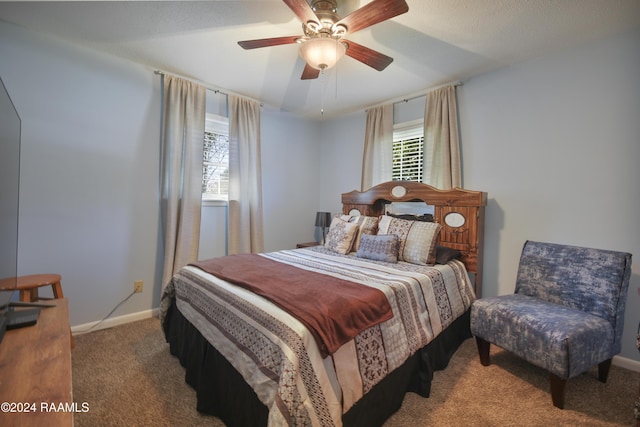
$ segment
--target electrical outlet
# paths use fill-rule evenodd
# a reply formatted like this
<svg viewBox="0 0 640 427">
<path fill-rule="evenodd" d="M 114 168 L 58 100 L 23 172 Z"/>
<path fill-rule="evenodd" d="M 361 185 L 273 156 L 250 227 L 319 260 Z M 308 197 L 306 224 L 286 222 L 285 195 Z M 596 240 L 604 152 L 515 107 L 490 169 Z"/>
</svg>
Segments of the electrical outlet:
<svg viewBox="0 0 640 427">
<path fill-rule="evenodd" d="M 143 290 L 143 281 L 141 280 L 138 280 L 134 281 L 134 292 L 137 293 L 141 293 Z"/>
</svg>

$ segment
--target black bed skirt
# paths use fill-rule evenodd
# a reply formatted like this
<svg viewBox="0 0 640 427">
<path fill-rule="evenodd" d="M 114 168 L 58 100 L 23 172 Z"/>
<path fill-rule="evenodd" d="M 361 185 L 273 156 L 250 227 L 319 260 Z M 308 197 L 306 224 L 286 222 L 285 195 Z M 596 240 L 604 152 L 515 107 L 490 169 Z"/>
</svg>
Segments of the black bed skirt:
<svg viewBox="0 0 640 427">
<path fill-rule="evenodd" d="M 172 354 L 178 357 L 186 372 L 185 381 L 196 390 L 197 398 L 197 410 L 203 413 L 218 416 L 228 427 L 246 427 L 267 426 L 268 410 L 260 401 L 255 393 L 235 369 L 200 333 L 182 314 L 177 308 L 174 300 L 167 314 L 163 327 Z M 462 342 L 471 337 L 469 322 L 469 310 L 428 345 L 424 347 L 386 377 L 352 407 L 343 417 L 343 425 L 351 427 L 363 427 L 380 426 L 401 407 L 404 395 L 408 391 L 414 392 L 424 397 L 429 396 L 434 371 L 444 369 Z"/>
</svg>

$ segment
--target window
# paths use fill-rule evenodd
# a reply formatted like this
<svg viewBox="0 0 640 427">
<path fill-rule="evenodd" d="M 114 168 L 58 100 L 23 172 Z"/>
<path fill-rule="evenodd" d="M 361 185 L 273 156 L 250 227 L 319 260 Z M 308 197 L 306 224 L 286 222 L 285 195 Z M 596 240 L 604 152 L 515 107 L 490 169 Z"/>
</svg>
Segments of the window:
<svg viewBox="0 0 640 427">
<path fill-rule="evenodd" d="M 203 200 L 222 200 L 226 201 L 228 199 L 229 177 L 229 143 L 228 120 L 227 118 L 211 114 L 206 114 L 203 161 L 202 196 Z"/>
<path fill-rule="evenodd" d="M 405 180 L 422 182 L 423 174 L 423 153 L 424 137 L 423 120 L 418 120 L 407 122 L 394 125 L 393 140 L 393 153 L 392 180 Z"/>
</svg>

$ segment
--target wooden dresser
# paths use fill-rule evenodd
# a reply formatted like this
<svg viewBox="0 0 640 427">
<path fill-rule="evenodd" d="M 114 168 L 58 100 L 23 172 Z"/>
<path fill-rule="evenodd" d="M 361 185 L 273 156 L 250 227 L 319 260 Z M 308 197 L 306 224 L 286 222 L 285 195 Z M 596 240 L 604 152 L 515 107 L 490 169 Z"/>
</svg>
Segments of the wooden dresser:
<svg viewBox="0 0 640 427">
<path fill-rule="evenodd" d="M 0 345 L 0 424 L 4 426 L 73 426 L 73 411 L 89 410 L 80 403 L 74 403 L 72 396 L 71 361 L 71 347 L 68 308 L 68 302 L 65 298 L 50 301 L 55 307 L 41 309 L 38 321 L 35 325 L 7 331 Z"/>
</svg>

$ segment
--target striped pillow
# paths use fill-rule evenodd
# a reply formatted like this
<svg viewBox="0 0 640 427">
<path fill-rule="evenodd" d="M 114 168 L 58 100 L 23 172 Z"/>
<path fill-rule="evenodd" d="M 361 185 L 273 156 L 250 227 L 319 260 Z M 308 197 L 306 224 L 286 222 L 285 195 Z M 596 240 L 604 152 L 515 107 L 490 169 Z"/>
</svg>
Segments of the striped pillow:
<svg viewBox="0 0 640 427">
<path fill-rule="evenodd" d="M 373 235 L 377 234 L 378 224 L 378 217 L 361 216 L 357 216 L 352 218 L 350 222 L 356 222 L 358 225 L 358 230 L 356 238 L 354 244 L 353 250 L 357 251 L 361 243 L 361 239 L 363 235 Z"/>
<path fill-rule="evenodd" d="M 379 235 L 390 234 L 398 235 L 399 243 L 398 259 L 402 261 L 423 265 L 433 265 L 436 261 L 436 247 L 439 240 L 440 231 L 442 227 L 440 224 L 433 222 L 411 221 L 402 219 L 394 218 L 384 215 L 379 222 Z"/>
</svg>

